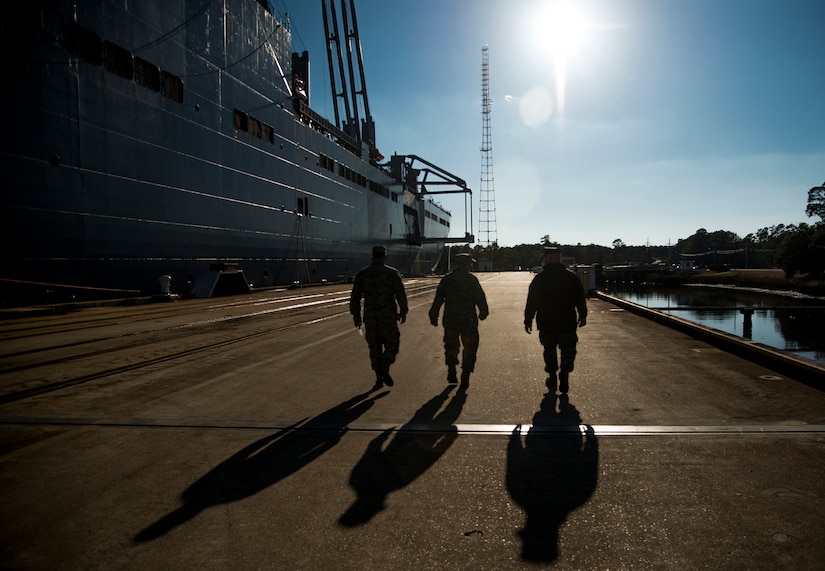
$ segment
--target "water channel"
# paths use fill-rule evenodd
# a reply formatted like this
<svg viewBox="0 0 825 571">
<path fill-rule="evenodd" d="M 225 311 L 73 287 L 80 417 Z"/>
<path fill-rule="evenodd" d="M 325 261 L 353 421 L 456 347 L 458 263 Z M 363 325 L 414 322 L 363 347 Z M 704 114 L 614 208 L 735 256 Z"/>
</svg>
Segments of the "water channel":
<svg viewBox="0 0 825 571">
<path fill-rule="evenodd" d="M 821 362 L 825 362 L 825 299 L 773 294 L 741 289 L 700 286 L 667 287 L 644 285 L 627 289 L 618 289 L 605 292 L 622 299 L 722 331 Z"/>
</svg>

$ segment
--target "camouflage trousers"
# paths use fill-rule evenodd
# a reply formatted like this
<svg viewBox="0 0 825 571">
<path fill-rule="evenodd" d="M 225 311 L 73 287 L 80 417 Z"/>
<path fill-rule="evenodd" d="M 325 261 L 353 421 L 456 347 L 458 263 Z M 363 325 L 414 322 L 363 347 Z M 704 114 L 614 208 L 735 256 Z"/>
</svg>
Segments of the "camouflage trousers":
<svg viewBox="0 0 825 571">
<path fill-rule="evenodd" d="M 445 361 L 448 366 L 459 364 L 458 355 L 463 344 L 462 359 L 461 363 L 463 371 L 473 372 L 476 360 L 479 343 L 479 335 L 478 328 L 473 326 L 445 326 L 443 339 L 445 354 Z"/>
<path fill-rule="evenodd" d="M 545 371 L 548 373 L 555 373 L 559 368 L 563 371 L 572 372 L 577 351 L 576 347 L 578 340 L 576 332 L 557 335 L 551 335 L 539 330 L 539 339 L 543 347 L 543 353 L 545 365 Z M 557 347 L 560 355 L 560 364 L 557 354 Z"/>
<path fill-rule="evenodd" d="M 394 362 L 399 351 L 400 343 L 400 333 L 397 321 L 394 319 L 364 320 L 364 334 L 368 345 L 372 370 L 379 372 L 388 372 L 390 365 Z"/>
</svg>

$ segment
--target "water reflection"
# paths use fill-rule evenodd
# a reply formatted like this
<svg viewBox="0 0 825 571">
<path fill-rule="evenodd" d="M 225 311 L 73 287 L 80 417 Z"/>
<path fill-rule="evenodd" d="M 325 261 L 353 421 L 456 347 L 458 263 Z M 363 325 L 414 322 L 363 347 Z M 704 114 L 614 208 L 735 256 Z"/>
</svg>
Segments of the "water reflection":
<svg viewBox="0 0 825 571">
<path fill-rule="evenodd" d="M 822 326 L 825 319 L 825 303 L 816 299 L 801 299 L 772 294 L 711 287 L 665 287 L 646 285 L 629 289 L 609 291 L 611 295 L 722 331 L 749 339 L 778 349 L 790 351 L 805 357 L 825 362 L 825 330 Z M 741 309 L 746 307 L 754 309 L 749 321 Z"/>
</svg>

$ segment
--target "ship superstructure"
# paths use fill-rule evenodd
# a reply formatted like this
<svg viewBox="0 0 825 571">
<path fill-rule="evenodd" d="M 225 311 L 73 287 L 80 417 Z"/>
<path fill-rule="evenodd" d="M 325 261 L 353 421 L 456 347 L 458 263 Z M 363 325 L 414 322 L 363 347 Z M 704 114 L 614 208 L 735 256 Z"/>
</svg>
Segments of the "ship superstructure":
<svg viewBox="0 0 825 571">
<path fill-rule="evenodd" d="M 179 2 L 102 0 L 24 2 L 19 25 L 3 24 L 2 45 L 13 66 L 1 98 L 9 117 L 2 141 L 2 220 L 5 262 L 0 274 L 6 304 L 19 288 L 83 292 L 155 292 L 160 275 L 170 275 L 178 288 L 218 264 L 237 264 L 251 283 L 291 284 L 346 279 L 366 263 L 371 244 L 385 244 L 389 249 L 390 263 L 409 276 L 428 272 L 446 241 L 472 241 L 471 233 L 451 231 L 451 214 L 432 199 L 434 184 L 440 191 L 470 193 L 464 181 L 415 155 L 395 155 L 384 161 L 374 144 L 374 132 L 341 128 L 313 111 L 309 103 L 309 54 L 292 52 L 289 19 L 275 14 L 264 0 L 183 0 Z"/>
</svg>

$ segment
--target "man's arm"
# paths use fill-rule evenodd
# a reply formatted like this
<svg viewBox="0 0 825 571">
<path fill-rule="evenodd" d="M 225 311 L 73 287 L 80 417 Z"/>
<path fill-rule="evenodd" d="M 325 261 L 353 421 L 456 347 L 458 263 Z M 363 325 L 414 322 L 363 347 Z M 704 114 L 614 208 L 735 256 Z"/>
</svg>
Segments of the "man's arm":
<svg viewBox="0 0 825 571">
<path fill-rule="evenodd" d="M 578 327 L 585 327 L 587 320 L 587 311 L 586 298 L 584 286 L 578 279 L 576 275 L 576 281 L 578 285 L 576 291 L 577 291 L 576 302 L 576 307 L 578 315 Z"/>
<path fill-rule="evenodd" d="M 404 286 L 400 275 L 396 270 L 394 281 L 395 282 L 394 289 L 395 297 L 399 307 L 399 320 L 401 323 L 405 323 L 408 310 L 408 303 Z"/>
<path fill-rule="evenodd" d="M 526 333 L 531 334 L 532 330 L 532 322 L 537 310 L 536 304 L 535 281 L 535 277 L 529 287 L 527 300 L 526 301 L 524 313 L 524 327 Z"/>
<path fill-rule="evenodd" d="M 438 319 L 441 307 L 444 303 L 445 298 L 444 295 L 444 278 L 442 278 L 437 287 L 434 299 L 428 314 L 432 326 L 438 326 Z"/>
<path fill-rule="evenodd" d="M 487 303 L 486 296 L 480 283 L 476 277 L 475 282 L 476 289 L 475 296 L 475 304 L 479 310 L 479 314 L 478 316 L 479 320 L 485 320 L 489 314 L 489 308 Z"/>
<path fill-rule="evenodd" d="M 587 322 L 587 313 L 586 302 L 583 302 L 582 305 L 577 307 L 578 313 L 578 327 L 584 327 Z"/>
<path fill-rule="evenodd" d="M 350 298 L 350 313 L 352 314 L 355 327 L 360 327 L 362 322 L 361 319 L 361 303 L 362 291 L 361 284 L 356 276 L 353 286 Z"/>
</svg>

